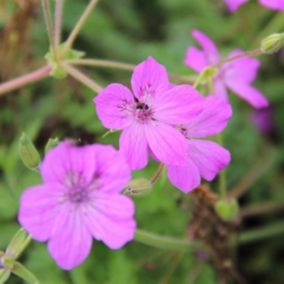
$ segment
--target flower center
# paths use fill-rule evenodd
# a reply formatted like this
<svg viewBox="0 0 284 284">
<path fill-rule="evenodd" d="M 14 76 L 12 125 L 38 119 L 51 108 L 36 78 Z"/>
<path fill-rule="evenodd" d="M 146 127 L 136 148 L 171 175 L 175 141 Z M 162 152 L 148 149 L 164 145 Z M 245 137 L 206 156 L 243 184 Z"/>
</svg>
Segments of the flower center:
<svg viewBox="0 0 284 284">
<path fill-rule="evenodd" d="M 147 104 L 146 103 L 137 101 L 135 106 L 134 113 L 135 118 L 140 122 L 145 122 L 151 119 L 153 115 L 153 112 L 150 106 Z"/>
<path fill-rule="evenodd" d="M 68 199 L 71 203 L 75 203 L 77 204 L 85 202 L 89 199 L 88 189 L 84 188 L 76 187 L 77 188 L 72 188 L 69 190 L 67 195 Z"/>
<path fill-rule="evenodd" d="M 83 176 L 79 173 L 75 173 L 71 171 L 66 175 L 65 184 L 65 185 L 68 189 L 65 195 L 65 197 L 68 201 L 72 203 L 79 204 L 83 203 L 89 200 L 89 194 L 90 190 L 89 185 L 87 185 L 85 180 Z"/>
</svg>

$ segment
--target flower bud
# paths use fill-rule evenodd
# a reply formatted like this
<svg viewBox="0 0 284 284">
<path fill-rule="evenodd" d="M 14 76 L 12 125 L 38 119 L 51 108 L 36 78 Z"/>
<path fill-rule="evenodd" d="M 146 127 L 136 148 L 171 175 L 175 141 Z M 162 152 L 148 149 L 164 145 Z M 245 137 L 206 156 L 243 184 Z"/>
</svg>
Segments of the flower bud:
<svg viewBox="0 0 284 284">
<path fill-rule="evenodd" d="M 261 41 L 261 47 L 260 45 L 261 51 L 265 54 L 271 54 L 275 53 L 281 49 L 284 45 L 284 33 L 274 33 L 265 38 Z"/>
<path fill-rule="evenodd" d="M 239 207 L 237 202 L 235 199 L 229 200 L 228 200 L 223 199 L 216 202 L 214 208 L 215 206 L 215 211 L 220 218 L 224 221 L 230 221 L 235 219 L 238 213 L 239 209 Z"/>
<path fill-rule="evenodd" d="M 21 228 L 22 229 L 19 229 L 13 237 L 8 246 L 6 250 L 6 254 L 16 259 L 22 252 L 26 247 L 28 242 L 29 242 L 30 238 L 26 231 L 25 230 Z"/>
<path fill-rule="evenodd" d="M 136 196 L 142 195 L 151 191 L 152 187 L 152 185 L 150 181 L 146 179 L 142 178 L 138 178 L 131 181 L 128 188 L 126 189 L 124 193 L 129 195 Z"/>
<path fill-rule="evenodd" d="M 54 138 L 49 138 L 49 139 L 45 146 L 45 154 L 50 150 L 53 148 L 60 142 L 58 138 L 56 137 Z"/>
<path fill-rule="evenodd" d="M 34 170 L 37 168 L 41 160 L 40 156 L 32 141 L 30 139 L 24 132 L 20 138 L 19 145 L 19 154 L 22 160 L 25 165 L 26 166 L 31 169 Z"/>
</svg>

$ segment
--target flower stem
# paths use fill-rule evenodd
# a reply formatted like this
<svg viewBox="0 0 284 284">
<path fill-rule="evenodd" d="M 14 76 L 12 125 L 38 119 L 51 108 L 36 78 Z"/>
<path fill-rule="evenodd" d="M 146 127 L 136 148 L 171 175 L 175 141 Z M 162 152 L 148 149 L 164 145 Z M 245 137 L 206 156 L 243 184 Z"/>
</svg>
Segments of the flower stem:
<svg viewBox="0 0 284 284">
<path fill-rule="evenodd" d="M 150 179 L 151 184 L 153 185 L 159 178 L 162 173 L 162 172 L 165 167 L 165 166 L 164 164 L 160 164 L 157 171 L 154 176 Z"/>
<path fill-rule="evenodd" d="M 56 50 L 57 50 L 59 46 L 61 41 L 62 25 L 62 19 L 64 4 L 64 0 L 56 0 L 55 18 L 54 36 L 54 43 Z"/>
<path fill-rule="evenodd" d="M 75 79 L 79 81 L 97 93 L 101 91 L 102 89 L 102 87 L 95 82 L 79 70 L 78 69 L 67 64 L 63 64 L 63 67 L 68 73 L 70 75 Z"/>
<path fill-rule="evenodd" d="M 131 64 L 120 62 L 107 60 L 95 59 L 79 59 L 75 60 L 71 60 L 66 62 L 69 63 L 73 65 L 93 66 L 96 67 L 105 67 L 110 68 L 123 70 L 127 70 L 131 71 L 133 70 L 135 66 Z"/>
<path fill-rule="evenodd" d="M 229 192 L 230 197 L 234 198 L 238 198 L 244 195 L 258 179 L 262 177 L 275 163 L 278 157 L 276 153 L 272 150 L 269 150 L 247 173 L 233 189 Z M 263 161 L 267 161 L 264 164 Z"/>
<path fill-rule="evenodd" d="M 241 234 L 239 240 L 241 244 L 245 244 L 266 239 L 272 237 L 282 234 L 284 234 L 284 221 L 279 221 L 269 225 L 260 228 L 249 230 L 248 231 Z"/>
<path fill-rule="evenodd" d="M 127 63 L 109 60 L 99 59 L 78 59 L 74 60 L 66 61 L 66 63 L 69 63 L 73 65 L 92 66 L 97 67 L 101 67 L 117 69 L 129 71 L 133 71 L 135 67 L 135 65 Z M 193 84 L 196 78 L 194 75 L 194 77 L 178 75 L 173 73 L 170 73 L 169 75 L 171 79 L 178 82 L 183 83 Z"/>
<path fill-rule="evenodd" d="M 164 236 L 139 229 L 137 229 L 135 235 L 135 240 L 139 242 L 152 247 L 172 250 L 187 251 L 194 251 L 202 249 L 206 249 L 206 245 L 199 241 L 194 241 L 185 239 L 181 239 L 169 236 Z M 240 234 L 239 239 L 231 244 L 235 246 L 239 244 L 241 245 L 244 244 L 251 243 L 251 242 L 264 240 L 268 238 L 273 237 L 284 234 L 284 221 L 278 221 L 278 222 L 259 228 L 246 231 Z"/>
<path fill-rule="evenodd" d="M 204 248 L 204 245 L 200 242 L 196 241 L 192 241 L 185 239 L 180 239 L 172 237 L 164 236 L 163 236 L 149 232 L 143 230 L 137 229 L 135 235 L 135 240 L 139 242 L 153 247 L 166 249 L 175 250 L 183 250 L 181 251 L 190 250 L 196 250 Z"/>
<path fill-rule="evenodd" d="M 52 47 L 54 51 L 56 51 L 54 41 L 54 34 L 53 23 L 50 10 L 49 0 L 41 0 L 42 6 L 43 11 L 46 25 L 48 36 L 50 44 Z"/>
<path fill-rule="evenodd" d="M 51 71 L 51 67 L 47 65 L 35 71 L 17 78 L 11 80 L 0 84 L 0 96 L 5 94 L 6 93 L 13 91 L 22 87 L 29 84 L 39 80 L 49 75 Z"/>
<path fill-rule="evenodd" d="M 246 57 L 257 57 L 263 54 L 263 53 L 260 48 L 249 51 L 246 51 L 238 55 L 222 60 L 221 61 L 217 63 L 212 66 L 214 68 L 219 68 L 223 65 L 230 62 Z"/>
<path fill-rule="evenodd" d="M 65 44 L 64 51 L 63 49 L 63 54 L 71 48 L 76 38 L 82 27 L 85 23 L 87 19 L 93 10 L 98 1 L 99 0 L 91 0 L 80 18 L 69 36 Z"/>
<path fill-rule="evenodd" d="M 275 213 L 284 211 L 284 203 L 282 202 L 276 201 L 278 202 L 270 201 L 269 202 L 259 203 L 261 204 L 256 204 L 245 207 L 242 208 L 240 212 L 240 216 L 243 218 L 249 217 L 253 217 L 264 214 Z"/>
</svg>

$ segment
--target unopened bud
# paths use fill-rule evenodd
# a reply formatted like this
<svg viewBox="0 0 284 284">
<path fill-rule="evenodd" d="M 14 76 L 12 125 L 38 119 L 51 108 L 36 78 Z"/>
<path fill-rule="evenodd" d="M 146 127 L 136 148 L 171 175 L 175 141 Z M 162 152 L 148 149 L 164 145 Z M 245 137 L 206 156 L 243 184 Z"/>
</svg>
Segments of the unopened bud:
<svg viewBox="0 0 284 284">
<path fill-rule="evenodd" d="M 234 220 L 237 216 L 239 209 L 239 207 L 237 202 L 235 199 L 229 200 L 228 200 L 223 199 L 216 202 L 214 208 L 215 206 L 215 211 L 220 218 L 224 221 L 229 221 Z"/>
<path fill-rule="evenodd" d="M 20 138 L 19 145 L 19 154 L 24 164 L 29 168 L 33 170 L 35 170 L 38 166 L 41 160 L 40 156 L 32 141 L 30 139 L 24 132 Z"/>
<path fill-rule="evenodd" d="M 58 145 L 59 141 L 60 140 L 56 137 L 54 138 L 49 138 L 49 139 L 45 146 L 45 153 L 46 153 L 53 148 Z"/>
<path fill-rule="evenodd" d="M 284 45 L 284 33 L 274 33 L 265 38 L 261 41 L 261 51 L 265 54 L 272 54 L 278 52 Z"/>
<path fill-rule="evenodd" d="M 6 250 L 6 254 L 14 258 L 15 259 L 19 257 L 19 256 L 26 247 L 30 239 L 29 235 L 27 233 L 23 228 L 19 229 L 13 237 L 8 246 Z"/>
<path fill-rule="evenodd" d="M 142 195 L 147 193 L 151 191 L 152 187 L 152 185 L 150 181 L 146 179 L 142 178 L 138 178 L 131 181 L 128 188 L 126 189 L 124 193 L 129 195 L 136 196 Z"/>
</svg>

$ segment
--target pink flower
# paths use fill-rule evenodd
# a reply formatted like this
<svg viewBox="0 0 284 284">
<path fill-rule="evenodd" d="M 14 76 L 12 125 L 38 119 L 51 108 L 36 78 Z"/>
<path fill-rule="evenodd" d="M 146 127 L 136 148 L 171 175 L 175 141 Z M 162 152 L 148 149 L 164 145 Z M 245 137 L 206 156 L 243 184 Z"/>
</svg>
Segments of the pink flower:
<svg viewBox="0 0 284 284">
<path fill-rule="evenodd" d="M 208 136 L 215 135 L 221 132 L 225 128 L 232 113 L 230 105 L 224 99 L 214 96 L 210 96 L 205 99 L 206 101 L 202 112 L 198 115 L 189 123 L 180 127 L 180 130 L 187 139 L 187 162 L 182 166 L 167 165 L 168 176 L 173 185 L 186 193 L 193 190 L 201 184 L 201 176 L 208 181 L 212 181 L 218 173 L 228 165 L 230 161 L 230 153 L 225 149 L 216 143 L 211 141 L 205 140 Z"/>
<path fill-rule="evenodd" d="M 259 0 L 260 4 L 262 4 L 262 5 L 271 9 L 274 10 L 284 11 L 284 0 Z"/>
<path fill-rule="evenodd" d="M 284 0 L 259 0 L 259 3 L 264 6 L 270 9 L 275 10 L 283 11 L 284 9 Z M 230 12 L 235 12 L 239 7 L 247 2 L 247 0 L 224 0 L 226 5 L 227 5 Z"/>
<path fill-rule="evenodd" d="M 227 88 L 234 92 L 249 103 L 256 108 L 262 108 L 268 106 L 268 100 L 263 96 L 261 92 L 252 86 L 251 83 L 255 80 L 260 64 L 259 60 L 249 57 L 245 57 L 226 63 L 220 68 L 214 78 L 214 94 L 226 98 L 228 97 Z M 191 35 L 198 41 L 202 48 L 201 50 L 195 47 L 190 47 L 188 48 L 185 60 L 185 64 L 197 72 L 201 72 L 206 66 L 213 65 L 220 62 L 221 58 L 217 49 L 213 41 L 203 33 L 197 30 L 194 30 Z M 228 58 L 236 56 L 243 52 L 240 50 L 235 50 L 229 54 Z"/>
<path fill-rule="evenodd" d="M 226 5 L 227 5 L 230 12 L 234 12 L 239 9 L 239 7 L 246 3 L 248 1 L 246 0 L 224 0 Z"/>
<path fill-rule="evenodd" d="M 69 140 L 61 143 L 55 148 L 48 152 L 40 167 L 41 174 L 43 179 L 43 184 L 28 188 L 23 194 L 21 198 L 19 213 L 19 222 L 31 235 L 33 239 L 42 242 L 48 242 L 48 249 L 51 255 L 60 267 L 67 270 L 71 269 L 83 262 L 87 257 L 91 249 L 92 243 L 92 238 L 103 241 L 110 249 L 119 249 L 134 237 L 136 224 L 133 218 L 134 210 L 134 204 L 130 199 L 120 193 L 128 183 L 131 177 L 129 168 L 123 157 L 110 146 L 102 145 L 91 145 L 80 147 L 73 145 Z"/>
<path fill-rule="evenodd" d="M 164 66 L 155 61 L 151 56 L 146 60 L 135 67 L 131 80 L 132 93 L 128 88 L 121 84 L 114 83 L 109 85 L 99 93 L 99 95 L 94 99 L 98 116 L 104 126 L 110 129 L 119 129 L 123 130 L 119 140 L 120 150 L 126 157 L 132 169 L 140 169 L 146 166 L 148 159 L 148 154 L 151 152 L 156 159 L 164 163 L 178 165 L 185 161 L 187 146 L 186 140 L 182 134 L 176 129 L 175 125 L 186 123 L 190 120 L 192 116 L 200 111 L 200 103 L 203 99 L 198 92 L 192 87 L 188 85 L 172 86 L 169 82 L 167 72 Z"/>
</svg>

